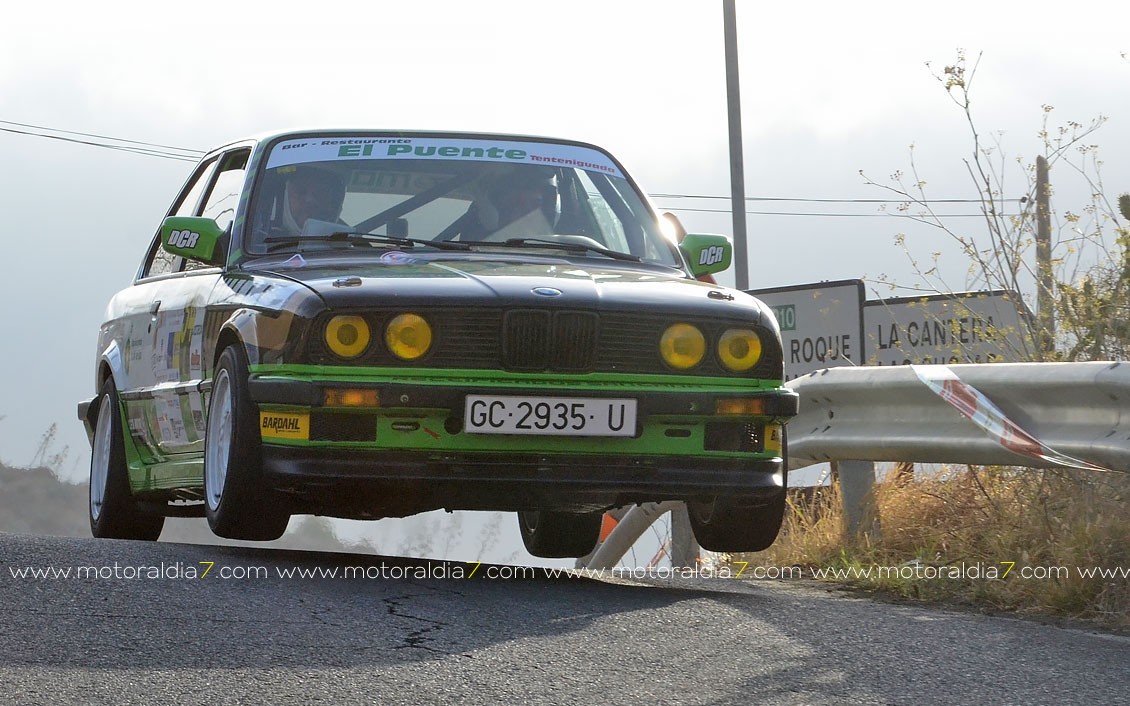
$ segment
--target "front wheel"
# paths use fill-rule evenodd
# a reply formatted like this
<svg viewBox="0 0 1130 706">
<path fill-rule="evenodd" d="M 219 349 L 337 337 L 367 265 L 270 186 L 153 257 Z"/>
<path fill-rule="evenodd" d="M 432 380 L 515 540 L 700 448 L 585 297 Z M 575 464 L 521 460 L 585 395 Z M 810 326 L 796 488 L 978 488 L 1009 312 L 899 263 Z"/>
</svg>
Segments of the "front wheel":
<svg viewBox="0 0 1130 706">
<path fill-rule="evenodd" d="M 113 379 L 108 377 L 103 386 L 98 405 L 91 459 L 89 486 L 89 518 L 92 535 L 97 538 L 109 538 L 154 541 L 160 536 L 165 518 L 158 514 L 147 512 L 139 507 L 130 491 L 119 399 Z"/>
<path fill-rule="evenodd" d="M 242 350 L 235 345 L 225 349 L 218 360 L 208 407 L 204 460 L 205 513 L 211 530 L 218 536 L 239 540 L 266 541 L 277 539 L 285 532 L 290 516 L 282 502 L 266 485 L 262 477 L 262 460 L 257 407 L 251 400 L 247 389 L 248 367 Z"/>
<path fill-rule="evenodd" d="M 777 538 L 783 523 L 787 504 L 788 454 L 787 429 L 781 428 L 781 441 L 783 484 L 779 492 L 768 499 L 755 496 L 719 496 L 687 502 L 688 515 L 696 541 L 705 549 L 717 552 L 757 552 L 769 548 Z"/>
<path fill-rule="evenodd" d="M 518 512 L 518 519 L 522 540 L 528 552 L 534 556 L 545 558 L 572 558 L 584 556 L 593 550 L 598 540 L 603 514 L 599 512 L 581 513 L 572 513 L 544 510 Z"/>
<path fill-rule="evenodd" d="M 782 524 L 786 505 L 786 491 L 782 491 L 767 502 L 761 498 L 724 497 L 719 496 L 706 500 L 687 501 L 688 514 L 696 541 L 705 549 L 717 552 L 755 552 L 765 550 L 774 543 Z"/>
</svg>

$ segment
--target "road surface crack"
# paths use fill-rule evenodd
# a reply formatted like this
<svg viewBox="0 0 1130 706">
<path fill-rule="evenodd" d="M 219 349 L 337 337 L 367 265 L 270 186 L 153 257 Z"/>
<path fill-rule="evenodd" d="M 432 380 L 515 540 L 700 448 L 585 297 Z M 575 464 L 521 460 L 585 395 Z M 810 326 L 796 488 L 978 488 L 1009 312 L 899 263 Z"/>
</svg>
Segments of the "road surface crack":
<svg viewBox="0 0 1130 706">
<path fill-rule="evenodd" d="M 418 622 L 423 624 L 419 629 L 410 631 L 404 637 L 401 644 L 393 649 L 418 649 L 445 655 L 449 652 L 430 645 L 435 641 L 433 634 L 442 630 L 449 624 L 442 621 L 415 615 L 405 611 L 402 605 L 403 601 L 416 597 L 410 595 L 385 598 L 381 600 L 386 606 L 389 615 Z"/>
</svg>

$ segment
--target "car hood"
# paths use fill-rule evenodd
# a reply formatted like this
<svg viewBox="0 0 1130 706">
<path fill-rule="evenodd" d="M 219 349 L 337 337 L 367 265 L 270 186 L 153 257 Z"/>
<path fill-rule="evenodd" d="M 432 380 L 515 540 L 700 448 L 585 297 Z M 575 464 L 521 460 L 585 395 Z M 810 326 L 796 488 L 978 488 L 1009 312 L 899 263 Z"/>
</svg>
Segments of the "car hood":
<svg viewBox="0 0 1130 706">
<path fill-rule="evenodd" d="M 676 272 L 596 259 L 548 259 L 516 261 L 490 257 L 421 259 L 402 253 L 389 253 L 377 261 L 289 262 L 271 268 L 271 274 L 301 282 L 319 294 L 332 309 L 396 306 L 464 306 L 545 307 L 592 310 L 637 310 L 644 307 L 659 307 L 671 313 L 743 318 L 761 318 L 765 307 L 753 297 L 734 290 L 689 279 Z"/>
</svg>

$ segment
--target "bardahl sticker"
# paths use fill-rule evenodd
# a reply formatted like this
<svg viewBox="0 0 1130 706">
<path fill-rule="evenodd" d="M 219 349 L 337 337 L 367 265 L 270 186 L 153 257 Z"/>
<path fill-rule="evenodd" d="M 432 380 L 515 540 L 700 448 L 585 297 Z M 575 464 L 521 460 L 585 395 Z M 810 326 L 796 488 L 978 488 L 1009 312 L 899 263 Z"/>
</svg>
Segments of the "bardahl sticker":
<svg viewBox="0 0 1130 706">
<path fill-rule="evenodd" d="M 260 429 L 262 438 L 309 439 L 309 415 L 296 413 L 260 412 Z"/>
</svg>

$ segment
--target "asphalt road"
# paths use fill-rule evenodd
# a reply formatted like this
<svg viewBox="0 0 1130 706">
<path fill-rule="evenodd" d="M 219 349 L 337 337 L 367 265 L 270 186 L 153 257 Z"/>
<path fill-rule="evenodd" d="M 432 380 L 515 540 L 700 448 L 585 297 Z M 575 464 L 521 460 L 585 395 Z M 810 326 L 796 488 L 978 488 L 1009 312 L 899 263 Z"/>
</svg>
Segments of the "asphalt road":
<svg viewBox="0 0 1130 706">
<path fill-rule="evenodd" d="M 540 569 L 520 578 L 492 578 L 495 572 L 518 573 L 520 569 L 354 555 L 0 535 L 0 702 L 13 704 L 300 703 L 317 704 L 475 702 L 541 703 L 944 704 L 1105 704 L 1130 703 L 1130 638 L 1012 619 L 880 603 L 798 583 L 717 579 L 650 583 L 552 577 Z M 29 568 L 72 572 L 70 578 L 35 578 L 18 575 Z M 336 571 L 340 578 L 287 577 L 279 571 Z M 369 577 L 341 578 L 345 567 L 357 567 Z M 80 565 L 104 576 L 75 577 Z"/>
</svg>

